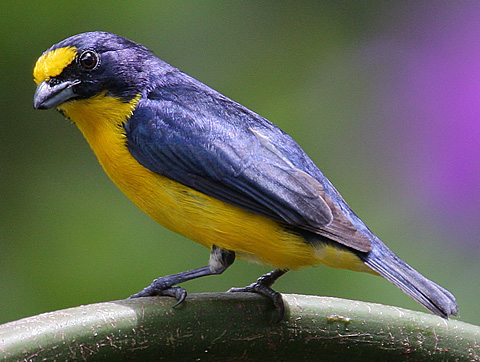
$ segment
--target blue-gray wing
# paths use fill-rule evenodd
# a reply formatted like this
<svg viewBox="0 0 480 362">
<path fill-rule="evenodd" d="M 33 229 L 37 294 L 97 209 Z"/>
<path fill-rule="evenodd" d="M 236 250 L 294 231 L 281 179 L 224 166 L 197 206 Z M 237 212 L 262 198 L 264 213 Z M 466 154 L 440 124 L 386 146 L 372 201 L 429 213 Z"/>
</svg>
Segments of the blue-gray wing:
<svg viewBox="0 0 480 362">
<path fill-rule="evenodd" d="M 286 224 L 319 234 L 361 251 L 370 251 L 370 242 L 359 233 L 324 191 L 323 183 L 309 174 L 313 168 L 323 177 L 300 147 L 286 134 L 265 119 L 205 86 L 200 83 L 189 84 L 179 84 L 160 87 L 141 99 L 134 113 L 125 126 L 128 148 L 137 161 L 150 170 L 211 196 L 247 210 Z"/>
</svg>

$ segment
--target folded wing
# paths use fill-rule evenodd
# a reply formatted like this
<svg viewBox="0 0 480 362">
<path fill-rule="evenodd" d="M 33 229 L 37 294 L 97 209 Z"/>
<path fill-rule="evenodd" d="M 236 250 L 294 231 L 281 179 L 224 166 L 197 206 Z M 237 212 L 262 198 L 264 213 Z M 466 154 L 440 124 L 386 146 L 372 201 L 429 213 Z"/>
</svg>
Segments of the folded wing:
<svg viewBox="0 0 480 362">
<path fill-rule="evenodd" d="M 371 251 L 370 241 L 362 234 L 355 227 L 325 190 L 325 185 L 301 168 L 309 158 L 293 140 L 270 122 L 200 83 L 163 85 L 150 92 L 147 97 L 143 97 L 134 113 L 125 126 L 129 150 L 139 163 L 152 171 L 165 176 L 201 192 L 231 204 L 291 226 L 301 228 L 326 237 L 360 251 Z"/>
</svg>

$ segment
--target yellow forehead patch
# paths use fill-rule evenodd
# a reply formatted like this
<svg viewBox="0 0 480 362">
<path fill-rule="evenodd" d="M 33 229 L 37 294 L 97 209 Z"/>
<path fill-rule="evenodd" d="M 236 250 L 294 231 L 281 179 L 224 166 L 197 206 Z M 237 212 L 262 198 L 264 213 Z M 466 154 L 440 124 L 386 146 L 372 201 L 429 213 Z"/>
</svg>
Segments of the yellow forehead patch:
<svg viewBox="0 0 480 362">
<path fill-rule="evenodd" d="M 34 79 L 37 85 L 43 81 L 47 81 L 51 78 L 57 76 L 62 73 L 63 69 L 69 65 L 75 58 L 77 54 L 75 47 L 64 47 L 62 48 L 58 48 L 43 54 L 37 61 L 33 71 Z"/>
</svg>

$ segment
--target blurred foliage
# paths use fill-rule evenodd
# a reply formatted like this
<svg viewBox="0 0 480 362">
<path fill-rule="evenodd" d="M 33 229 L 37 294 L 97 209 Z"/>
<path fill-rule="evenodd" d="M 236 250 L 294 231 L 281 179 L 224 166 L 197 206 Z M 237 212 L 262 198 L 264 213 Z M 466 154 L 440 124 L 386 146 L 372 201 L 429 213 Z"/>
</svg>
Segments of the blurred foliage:
<svg viewBox="0 0 480 362">
<path fill-rule="evenodd" d="M 478 324 L 477 295 L 480 288 L 478 250 L 464 245 L 461 235 L 454 238 L 438 226 L 429 207 L 419 207 L 419 193 L 410 191 L 401 152 L 406 146 L 391 124 L 400 120 L 387 112 L 383 102 L 385 92 L 394 92 L 394 80 L 404 75 L 395 72 L 397 60 L 376 56 L 399 34 L 408 31 L 412 20 L 421 22 L 423 14 L 411 2 L 352 2 L 184 1 L 22 2 L 0 1 L 0 42 L 1 46 L 0 89 L 1 206 L 0 211 L 0 323 L 47 311 L 94 302 L 123 298 L 146 286 L 154 277 L 202 266 L 208 262 L 208 250 L 162 228 L 142 213 L 109 181 L 77 129 L 54 111 L 39 112 L 32 109 L 33 92 L 32 69 L 37 57 L 49 46 L 73 34 L 93 30 L 105 30 L 123 35 L 147 46 L 163 59 L 271 120 L 293 136 L 313 158 L 363 220 L 403 259 L 457 296 L 462 320 Z M 278 282 L 277 289 L 283 292 L 334 296 L 391 304 L 419 310 L 423 309 L 383 279 L 368 275 L 320 267 L 289 273 Z M 231 286 L 244 286 L 269 269 L 239 260 L 224 275 L 191 282 L 184 286 L 191 292 L 227 290 Z"/>
</svg>

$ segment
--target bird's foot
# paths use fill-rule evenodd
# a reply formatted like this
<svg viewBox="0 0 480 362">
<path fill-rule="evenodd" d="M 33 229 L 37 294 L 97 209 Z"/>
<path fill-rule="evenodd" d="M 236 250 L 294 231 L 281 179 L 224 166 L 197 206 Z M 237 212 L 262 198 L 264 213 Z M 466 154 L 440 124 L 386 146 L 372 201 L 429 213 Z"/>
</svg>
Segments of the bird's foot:
<svg viewBox="0 0 480 362">
<path fill-rule="evenodd" d="M 168 296 L 173 297 L 178 301 L 173 307 L 175 308 L 185 300 L 187 293 L 185 289 L 178 286 L 172 286 L 168 279 L 164 280 L 169 277 L 162 277 L 154 280 L 151 285 L 145 288 L 139 292 L 132 295 L 128 298 L 135 298 L 153 296 Z"/>
<path fill-rule="evenodd" d="M 272 289 L 271 286 L 279 276 L 283 274 L 278 275 L 278 270 L 271 272 L 266 274 L 262 276 L 254 283 L 242 288 L 232 288 L 227 291 L 230 292 L 242 292 L 257 293 L 265 296 L 270 299 L 273 303 L 276 309 L 274 319 L 276 322 L 280 322 L 283 318 L 285 313 L 285 306 L 282 297 L 280 293 Z"/>
</svg>

